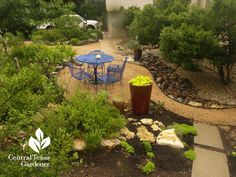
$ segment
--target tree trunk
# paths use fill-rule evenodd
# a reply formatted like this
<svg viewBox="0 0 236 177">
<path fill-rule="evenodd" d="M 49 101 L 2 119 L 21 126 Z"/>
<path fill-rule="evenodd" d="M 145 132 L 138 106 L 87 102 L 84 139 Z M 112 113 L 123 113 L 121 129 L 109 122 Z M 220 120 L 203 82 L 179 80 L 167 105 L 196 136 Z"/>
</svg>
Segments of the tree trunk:
<svg viewBox="0 0 236 177">
<path fill-rule="evenodd" d="M 231 80 L 231 72 L 233 68 L 233 65 L 228 64 L 226 67 L 226 81 L 227 85 L 230 84 Z"/>
<path fill-rule="evenodd" d="M 217 66 L 217 68 L 221 82 L 225 85 L 226 83 L 225 78 L 225 74 L 223 65 L 219 65 L 221 66 Z"/>
</svg>

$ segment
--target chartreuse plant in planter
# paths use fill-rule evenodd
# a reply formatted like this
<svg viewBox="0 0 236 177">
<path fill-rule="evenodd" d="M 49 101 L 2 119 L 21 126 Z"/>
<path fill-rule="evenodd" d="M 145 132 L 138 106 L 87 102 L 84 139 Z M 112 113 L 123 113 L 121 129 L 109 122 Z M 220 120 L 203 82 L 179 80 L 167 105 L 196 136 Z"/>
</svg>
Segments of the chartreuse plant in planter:
<svg viewBox="0 0 236 177">
<path fill-rule="evenodd" d="M 152 80 L 148 77 L 144 76 L 139 75 L 141 76 L 138 76 L 130 80 L 129 83 L 134 86 L 148 86 L 152 84 Z"/>
<path fill-rule="evenodd" d="M 235 158 L 236 158 L 236 151 L 234 151 L 230 154 Z"/>
</svg>

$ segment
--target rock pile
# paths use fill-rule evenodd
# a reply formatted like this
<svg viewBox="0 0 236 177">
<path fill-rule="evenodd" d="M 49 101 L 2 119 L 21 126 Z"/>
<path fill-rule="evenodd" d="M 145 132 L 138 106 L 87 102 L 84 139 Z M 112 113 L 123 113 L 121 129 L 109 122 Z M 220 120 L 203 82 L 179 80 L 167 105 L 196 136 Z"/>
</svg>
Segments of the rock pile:
<svg viewBox="0 0 236 177">
<path fill-rule="evenodd" d="M 156 56 L 150 53 L 146 53 L 142 58 L 140 64 L 148 69 L 152 73 L 153 77 L 157 84 L 160 89 L 170 98 L 182 103 L 197 107 L 216 108 L 223 108 L 223 106 L 222 106 L 216 102 L 211 100 L 207 100 L 199 97 L 197 89 L 194 86 L 189 79 L 183 78 L 178 75 L 175 69 L 171 67 L 166 65 L 167 64 L 160 60 L 159 56 Z"/>
</svg>

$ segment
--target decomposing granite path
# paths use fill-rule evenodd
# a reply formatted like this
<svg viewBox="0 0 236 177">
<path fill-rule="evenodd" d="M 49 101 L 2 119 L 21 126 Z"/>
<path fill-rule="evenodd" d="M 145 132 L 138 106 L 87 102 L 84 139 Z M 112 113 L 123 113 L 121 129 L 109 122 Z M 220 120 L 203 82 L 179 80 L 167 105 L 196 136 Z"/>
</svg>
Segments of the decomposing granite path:
<svg viewBox="0 0 236 177">
<path fill-rule="evenodd" d="M 216 124 L 236 126 L 236 108 L 228 109 L 207 109 L 194 107 L 179 103 L 171 99 L 163 93 L 157 86 L 153 81 L 153 87 L 151 100 L 156 101 L 164 102 L 165 108 L 181 116 L 198 121 L 212 124 Z M 128 81 L 134 77 L 138 75 L 143 75 L 147 76 L 152 77 L 151 73 L 145 68 L 136 64 L 128 63 L 125 70 L 122 82 L 116 83 L 106 88 L 110 93 L 110 97 L 117 96 L 121 96 L 126 99 L 130 99 L 129 86 Z M 122 55 L 117 49 L 116 43 L 120 40 L 116 39 L 104 39 L 97 43 L 90 44 L 88 45 L 75 47 L 77 54 L 82 54 L 87 53 L 92 50 L 99 49 L 115 57 L 115 63 L 121 63 L 124 57 L 123 53 Z M 70 93 L 74 93 L 77 87 L 80 83 L 79 81 L 72 79 L 68 88 Z M 64 69 L 59 75 L 60 78 L 66 82 L 69 80 L 70 74 L 68 71 L 68 68 Z M 100 89 L 104 89 L 101 86 Z"/>
</svg>

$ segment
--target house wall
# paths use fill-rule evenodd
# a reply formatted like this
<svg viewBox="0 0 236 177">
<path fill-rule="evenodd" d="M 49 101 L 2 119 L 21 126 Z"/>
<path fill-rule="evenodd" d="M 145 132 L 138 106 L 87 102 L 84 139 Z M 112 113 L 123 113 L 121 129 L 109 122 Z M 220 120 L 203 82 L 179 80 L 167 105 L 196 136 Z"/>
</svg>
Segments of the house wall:
<svg viewBox="0 0 236 177">
<path fill-rule="evenodd" d="M 108 12 L 116 10 L 120 8 L 121 7 L 127 8 L 132 6 L 136 6 L 141 8 L 145 7 L 143 6 L 147 4 L 152 4 L 153 2 L 153 0 L 106 0 L 106 7 Z"/>
<path fill-rule="evenodd" d="M 153 4 L 153 0 L 106 0 L 106 6 L 108 13 L 108 31 L 107 35 L 110 37 L 120 37 L 125 35 L 125 31 L 116 24 L 119 24 L 122 19 L 120 17 L 119 19 L 119 14 L 112 12 L 113 11 L 119 10 L 122 7 L 127 8 L 132 6 L 136 6 L 142 8 L 147 4 Z M 203 8 L 207 8 L 212 0 L 191 0 L 192 4 L 193 4 L 197 5 Z"/>
<path fill-rule="evenodd" d="M 192 0 L 192 2 L 191 0 L 192 4 L 197 5 L 203 8 L 207 8 L 210 4 L 212 1 L 213 0 Z"/>
<path fill-rule="evenodd" d="M 107 22 L 108 20 L 108 31 L 107 36 L 110 37 L 123 37 L 127 34 L 126 33 L 120 26 L 119 28 L 119 24 L 121 24 L 122 19 L 120 15 L 115 12 L 111 12 L 114 11 L 118 10 L 122 7 L 126 8 L 126 9 L 132 6 L 136 6 L 142 8 L 147 4 L 153 4 L 153 0 L 106 0 L 106 6 L 108 13 Z"/>
</svg>

